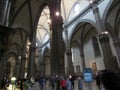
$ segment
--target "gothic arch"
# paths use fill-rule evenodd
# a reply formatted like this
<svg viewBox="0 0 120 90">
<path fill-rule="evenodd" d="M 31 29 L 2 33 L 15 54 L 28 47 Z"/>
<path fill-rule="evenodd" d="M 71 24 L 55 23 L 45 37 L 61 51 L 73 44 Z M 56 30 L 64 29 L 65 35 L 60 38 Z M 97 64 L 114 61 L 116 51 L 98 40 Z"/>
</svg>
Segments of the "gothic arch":
<svg viewBox="0 0 120 90">
<path fill-rule="evenodd" d="M 108 4 L 106 9 L 105 9 L 102 19 L 104 25 L 106 20 L 107 15 L 110 15 L 108 13 L 109 9 L 112 4 L 113 3 L 115 2 L 111 1 L 110 0 L 109 4 Z"/>
<path fill-rule="evenodd" d="M 95 62 L 97 66 L 96 66 L 99 70 L 100 68 L 104 68 L 104 66 L 99 68 L 98 68 L 100 66 L 99 63 L 101 64 L 103 63 L 102 59 L 100 63 L 99 61 L 97 60 L 102 58 L 101 56 L 99 57 L 95 57 L 95 53 L 93 45 L 93 40 L 92 42 L 93 37 L 98 37 L 98 35 L 97 28 L 93 25 L 90 23 L 86 22 L 82 22 L 78 24 L 75 28 L 73 34 L 72 32 L 71 41 L 71 45 L 72 43 L 72 42 L 77 41 L 77 42 L 79 45 L 79 49 L 80 53 L 79 54 L 79 58 L 78 56 L 76 57 L 77 59 L 75 60 L 80 59 L 81 62 L 82 59 L 84 55 L 85 63 L 86 67 L 92 68 L 93 61 L 94 62 Z M 99 40 L 98 42 L 98 46 L 100 49 L 99 44 Z M 81 59 L 81 54 L 83 54 L 82 58 Z"/>
<path fill-rule="evenodd" d="M 78 39 L 80 44 L 83 43 L 86 37 L 89 33 L 93 31 L 94 33 L 95 31 L 97 35 L 97 30 L 93 25 L 93 24 L 86 22 L 82 22 L 78 24 L 77 24 L 72 33 L 70 41 L 71 43 L 75 34 L 79 33 L 79 35 L 77 35 L 76 39 Z M 95 25 L 95 24 L 94 23 L 94 25 Z M 78 38 L 78 36 L 79 36 L 79 37 Z"/>
<path fill-rule="evenodd" d="M 118 0 L 116 0 L 116 1 L 110 4 L 106 11 L 106 13 L 104 13 L 103 22 L 106 28 L 108 27 L 108 24 L 112 29 L 113 31 L 110 32 L 114 32 L 109 34 L 113 34 L 111 36 L 119 37 L 120 32 L 119 28 L 120 24 L 119 26 L 120 22 L 120 1 Z M 109 30 L 111 30 L 110 28 Z"/>
<path fill-rule="evenodd" d="M 46 47 L 43 52 L 43 57 L 46 56 L 50 56 L 50 51 L 48 47 Z"/>
<path fill-rule="evenodd" d="M 13 35 L 12 36 L 10 42 L 11 40 L 11 45 L 13 43 L 17 43 L 22 47 L 26 44 L 27 38 L 29 35 L 29 34 L 25 29 L 18 27 L 19 28 L 15 28 L 14 31 Z"/>
<path fill-rule="evenodd" d="M 73 36 L 73 33 L 77 32 L 75 31 L 79 29 L 76 29 L 80 27 L 79 25 L 86 24 L 84 23 L 89 24 L 94 27 L 97 32 L 97 27 L 96 23 L 90 20 L 86 19 L 81 19 L 78 23 L 77 22 L 75 26 L 74 24 L 74 27 L 70 36 L 71 36 L 70 39 L 71 40 Z"/>
<path fill-rule="evenodd" d="M 41 13 L 45 6 L 47 6 L 47 2 L 39 2 L 39 4 L 35 5 L 33 4 L 37 4 L 35 3 L 39 1 L 29 0 L 31 1 L 25 1 L 21 3 L 21 4 L 16 7 L 17 9 L 10 13 L 14 13 L 11 15 L 13 15 L 12 19 L 10 23 L 10 26 L 14 28 L 20 27 L 24 27 L 26 30 L 28 34 L 29 32 L 30 42 L 32 39 L 34 34 L 35 34 L 38 23 L 38 21 L 40 17 Z M 20 12 L 25 12 L 25 13 L 28 12 L 28 13 L 24 15 L 28 18 L 24 18 L 27 19 L 23 21 L 27 21 L 26 22 L 23 26 L 22 23 L 23 22 L 22 19 L 23 18 L 19 19 L 20 17 L 20 15 L 24 14 Z M 33 9 L 36 8 L 36 10 Z M 25 11 L 26 9 L 26 12 Z M 19 23 L 18 21 L 19 20 Z"/>
<path fill-rule="evenodd" d="M 76 75 L 80 75 L 80 74 L 82 71 L 82 64 L 81 66 L 82 62 L 81 64 L 80 51 L 80 45 L 79 41 L 75 40 L 73 40 L 71 44 L 72 58 L 73 63 L 77 62 L 78 63 L 74 64 L 74 68 L 75 72 Z"/>
</svg>

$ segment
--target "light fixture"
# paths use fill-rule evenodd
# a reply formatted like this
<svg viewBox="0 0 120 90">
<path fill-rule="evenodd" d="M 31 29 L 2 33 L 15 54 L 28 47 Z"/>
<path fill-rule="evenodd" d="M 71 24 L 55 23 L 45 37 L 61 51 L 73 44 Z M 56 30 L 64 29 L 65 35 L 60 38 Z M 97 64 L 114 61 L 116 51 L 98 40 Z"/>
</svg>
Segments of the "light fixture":
<svg viewBox="0 0 120 90">
<path fill-rule="evenodd" d="M 28 45 L 31 45 L 31 42 L 28 42 Z"/>
<path fill-rule="evenodd" d="M 15 83 L 16 79 L 16 77 L 12 77 L 11 80 L 12 83 Z"/>
<path fill-rule="evenodd" d="M 108 31 L 104 31 L 102 32 L 100 33 L 102 34 L 108 34 Z"/>
<path fill-rule="evenodd" d="M 94 3 L 93 2 L 93 0 L 89 0 L 90 4 Z"/>
<path fill-rule="evenodd" d="M 108 34 L 108 32 L 106 31 L 103 33 Z"/>
<path fill-rule="evenodd" d="M 36 43 L 36 48 L 38 45 L 38 43 Z"/>
<path fill-rule="evenodd" d="M 57 10 L 55 14 L 57 16 L 59 16 L 60 14 Z"/>
<path fill-rule="evenodd" d="M 21 58 L 21 56 L 19 56 L 19 61 Z"/>
</svg>

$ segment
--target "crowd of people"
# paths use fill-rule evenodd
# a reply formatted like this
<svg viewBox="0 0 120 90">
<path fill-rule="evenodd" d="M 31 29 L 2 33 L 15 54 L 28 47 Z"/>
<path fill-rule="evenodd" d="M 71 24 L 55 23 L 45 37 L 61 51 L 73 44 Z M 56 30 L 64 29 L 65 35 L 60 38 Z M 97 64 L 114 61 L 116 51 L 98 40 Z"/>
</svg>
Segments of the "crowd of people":
<svg viewBox="0 0 120 90">
<path fill-rule="evenodd" d="M 15 90 L 19 89 L 17 90 L 28 90 L 29 87 L 34 87 L 34 80 L 31 76 L 30 80 L 29 78 L 20 79 L 12 81 L 10 77 L 9 79 L 6 75 L 4 78 L 3 76 L 3 80 L 2 78 L 1 83 L 0 90 L 10 90 L 8 89 L 12 90 L 10 89 L 14 90 L 15 88 Z M 13 89 L 13 88 L 14 88 L 14 89 Z"/>
<path fill-rule="evenodd" d="M 78 76 L 75 78 L 72 76 L 71 75 L 67 76 L 61 76 L 55 75 L 57 76 L 52 76 L 49 78 L 47 78 L 43 76 L 38 79 L 36 79 L 33 77 L 30 78 L 26 77 L 26 78 L 21 80 L 21 79 L 16 80 L 14 83 L 12 82 L 11 81 L 8 77 L 5 76 L 1 81 L 1 87 L 0 87 L 1 89 L 0 90 L 7 90 L 7 86 L 8 88 L 10 84 L 14 84 L 14 85 L 16 89 L 14 90 L 30 90 L 28 89 L 34 87 L 36 82 L 38 83 L 40 90 L 45 90 L 46 82 L 47 81 L 49 81 L 49 85 L 51 88 L 51 90 L 74 90 L 74 82 L 76 78 L 78 89 L 79 90 L 84 90 L 84 86 L 83 83 L 85 83 L 82 77 L 84 76 Z M 98 86 L 98 90 L 120 90 L 120 77 L 118 73 L 114 71 L 106 70 L 101 70 L 100 72 L 99 70 L 97 74 L 96 74 L 94 79 L 96 80 L 96 85 Z"/>
<path fill-rule="evenodd" d="M 23 79 L 19 79 L 14 81 L 14 82 L 10 79 L 12 78 L 9 78 L 7 76 L 3 77 L 3 79 L 1 81 L 0 90 L 10 90 L 8 89 L 13 90 L 13 87 L 15 90 L 29 90 L 29 88 L 33 88 L 36 81 L 37 82 L 39 83 L 39 88 L 40 86 L 41 90 L 43 90 L 43 88 L 45 84 L 45 78 L 43 77 L 38 78 L 40 79 L 35 80 L 34 77 L 29 78 L 27 77 Z M 12 89 L 10 89 L 11 87 Z"/>
<path fill-rule="evenodd" d="M 52 90 L 74 90 L 74 80 L 77 79 L 72 76 L 70 74 L 69 76 L 63 77 L 64 76 L 58 77 L 54 77 L 54 75 L 51 79 L 51 82 Z M 81 77 L 79 76 L 77 77 L 78 81 L 78 90 L 83 90 L 83 85 L 82 81 L 83 81 Z"/>
<path fill-rule="evenodd" d="M 48 79 L 43 76 L 38 79 L 34 79 L 34 77 L 28 78 L 27 76 L 26 78 L 21 80 L 21 79 L 16 80 L 13 84 L 10 79 L 7 77 L 6 76 L 2 79 L 1 84 L 1 90 L 8 90 L 9 85 L 14 85 L 15 90 L 30 90 L 28 89 L 34 87 L 35 82 L 39 83 L 40 90 L 45 90 L 46 80 L 50 81 L 49 82 L 49 84 L 52 90 L 74 90 L 74 81 L 75 77 L 74 79 L 70 74 L 70 76 L 62 77 L 64 76 L 59 76 L 55 75 L 57 76 L 52 76 L 52 77 Z M 83 89 L 82 81 L 81 77 L 78 77 L 78 86 L 79 84 L 78 88 L 81 88 L 78 90 L 83 90 L 82 87 Z"/>
</svg>

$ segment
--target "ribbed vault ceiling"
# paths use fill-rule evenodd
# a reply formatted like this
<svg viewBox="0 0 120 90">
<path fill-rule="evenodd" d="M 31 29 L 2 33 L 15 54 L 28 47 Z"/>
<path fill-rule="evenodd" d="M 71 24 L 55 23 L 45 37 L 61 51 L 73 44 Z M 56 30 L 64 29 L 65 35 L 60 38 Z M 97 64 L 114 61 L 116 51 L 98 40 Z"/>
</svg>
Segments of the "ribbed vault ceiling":
<svg viewBox="0 0 120 90">
<path fill-rule="evenodd" d="M 50 34 L 50 30 L 48 21 L 50 17 L 49 14 L 50 14 L 49 9 L 46 4 L 46 3 L 50 1 L 48 0 L 17 0 L 15 3 L 15 8 L 13 13 L 12 14 L 12 18 L 10 24 L 13 28 L 23 28 L 26 32 L 30 34 L 34 33 L 33 29 L 34 30 L 37 29 L 37 31 L 36 39 L 39 46 L 40 47 L 44 45 L 48 40 L 49 42 Z M 77 14 L 78 13 L 73 11 L 80 10 L 81 6 L 80 8 L 77 4 L 78 3 L 80 3 L 80 6 L 82 5 L 82 9 L 84 9 L 86 6 L 86 1 L 88 5 L 88 1 L 90 0 L 61 0 L 61 14 L 63 19 L 63 23 L 66 24 L 68 21 L 68 19 L 75 17 L 74 16 L 72 17 L 71 15 Z M 30 37 L 31 39 L 33 35 L 29 35 Z M 18 41 L 17 43 L 21 44 L 22 43 Z M 52 2 L 55 0 L 49 0 Z M 24 39 L 25 39 L 25 37 L 21 38 Z M 74 7 L 74 8 L 71 7 L 75 6 Z M 69 17 L 70 15 L 70 18 Z M 37 25 L 37 28 L 36 27 Z"/>
<path fill-rule="evenodd" d="M 44 45 L 44 43 L 48 41 L 50 37 L 49 35 L 50 35 L 49 25 L 48 21 L 50 17 L 49 14 L 49 8 L 48 7 L 44 8 L 44 9 L 40 17 L 37 29 L 37 37 L 36 35 L 37 39 L 37 42 L 40 47 Z M 71 15 L 69 15 L 71 11 L 72 13 L 72 9 L 77 10 L 81 8 L 77 6 L 77 2 L 78 3 L 82 4 L 83 3 L 82 9 L 83 7 L 83 10 L 86 6 L 83 4 L 88 4 L 88 0 L 70 0 L 68 3 L 68 0 L 61 0 L 61 16 L 62 14 L 64 24 L 67 23 L 67 22 L 69 18 L 67 18 Z M 75 12 L 73 15 L 74 17 Z M 73 8 L 74 5 L 75 8 Z"/>
</svg>

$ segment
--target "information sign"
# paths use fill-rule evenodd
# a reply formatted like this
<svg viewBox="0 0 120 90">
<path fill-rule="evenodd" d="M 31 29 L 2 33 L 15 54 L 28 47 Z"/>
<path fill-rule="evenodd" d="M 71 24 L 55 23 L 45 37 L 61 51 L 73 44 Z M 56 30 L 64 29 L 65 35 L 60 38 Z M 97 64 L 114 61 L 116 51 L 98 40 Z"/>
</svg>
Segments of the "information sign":
<svg viewBox="0 0 120 90">
<path fill-rule="evenodd" d="M 93 80 L 93 76 L 91 68 L 85 68 L 84 71 L 84 78 L 85 82 L 92 82 Z"/>
</svg>

